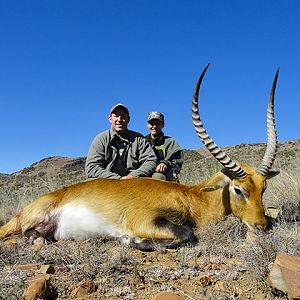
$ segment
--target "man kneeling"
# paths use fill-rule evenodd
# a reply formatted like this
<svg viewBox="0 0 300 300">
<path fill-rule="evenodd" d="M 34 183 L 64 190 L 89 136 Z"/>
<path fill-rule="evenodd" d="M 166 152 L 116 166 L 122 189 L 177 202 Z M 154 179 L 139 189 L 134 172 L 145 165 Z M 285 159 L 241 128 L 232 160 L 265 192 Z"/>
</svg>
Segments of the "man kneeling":
<svg viewBox="0 0 300 300">
<path fill-rule="evenodd" d="M 183 154 L 182 150 L 175 140 L 171 137 L 165 136 L 162 130 L 164 126 L 164 115 L 160 112 L 150 112 L 148 117 L 148 121 L 147 126 L 149 130 L 150 134 L 146 136 L 147 142 L 148 140 L 153 149 L 156 155 L 158 162 L 155 172 L 151 177 L 169 181 L 178 181 L 178 175 L 181 169 L 183 162 Z"/>
</svg>

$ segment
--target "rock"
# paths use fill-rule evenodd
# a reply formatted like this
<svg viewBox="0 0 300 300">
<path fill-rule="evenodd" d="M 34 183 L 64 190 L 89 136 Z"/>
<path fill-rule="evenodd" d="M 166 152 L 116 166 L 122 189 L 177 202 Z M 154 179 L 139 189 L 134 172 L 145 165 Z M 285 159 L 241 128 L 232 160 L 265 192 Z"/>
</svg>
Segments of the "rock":
<svg viewBox="0 0 300 300">
<path fill-rule="evenodd" d="M 204 265 L 203 270 L 228 270 L 231 268 L 225 264 L 209 264 L 205 266 Z"/>
<path fill-rule="evenodd" d="M 240 260 L 236 258 L 224 258 L 224 263 L 230 267 L 230 268 L 234 266 L 242 266 L 242 264 L 241 260 Z"/>
<path fill-rule="evenodd" d="M 151 299 L 154 300 L 183 300 L 183 299 L 179 297 L 179 296 L 174 293 L 170 292 L 162 292 L 157 294 Z"/>
<path fill-rule="evenodd" d="M 46 244 L 46 240 L 41 236 L 37 238 L 32 242 L 34 245 L 45 245 Z"/>
<path fill-rule="evenodd" d="M 272 287 L 284 292 L 288 293 L 289 299 L 300 299 L 300 257 L 296 256 L 292 256 L 285 253 L 278 253 L 269 275 L 268 278 L 268 282 Z"/>
<path fill-rule="evenodd" d="M 199 283 L 203 286 L 207 286 L 212 284 L 212 279 L 211 275 L 204 275 L 197 278 L 198 281 L 199 279 Z"/>
<path fill-rule="evenodd" d="M 40 272 L 46 274 L 54 274 L 55 272 L 55 268 L 53 266 L 49 265 L 42 265 L 40 269 Z"/>
<path fill-rule="evenodd" d="M 31 249 L 37 252 L 44 246 L 46 242 L 44 238 L 43 237 L 39 237 L 37 238 L 34 240 L 33 240 L 31 248 L 33 248 Z"/>
<path fill-rule="evenodd" d="M 38 268 L 38 264 L 28 263 L 30 264 L 19 264 L 15 266 L 16 268 L 16 269 L 24 271 L 28 271 L 37 270 Z"/>
<path fill-rule="evenodd" d="M 269 216 L 274 219 L 276 219 L 278 216 L 280 212 L 280 209 L 275 207 L 270 207 L 272 206 L 268 207 L 267 207 L 266 211 Z"/>
<path fill-rule="evenodd" d="M 43 275 L 38 277 L 37 277 L 31 281 L 29 285 L 23 294 L 23 298 L 26 300 L 44 299 L 50 295 L 50 280 L 49 275 Z"/>
<path fill-rule="evenodd" d="M 85 279 L 79 283 L 71 293 L 71 297 L 75 298 L 78 297 L 85 296 L 94 292 L 96 292 L 98 287 L 97 286 L 92 279 Z"/>
</svg>

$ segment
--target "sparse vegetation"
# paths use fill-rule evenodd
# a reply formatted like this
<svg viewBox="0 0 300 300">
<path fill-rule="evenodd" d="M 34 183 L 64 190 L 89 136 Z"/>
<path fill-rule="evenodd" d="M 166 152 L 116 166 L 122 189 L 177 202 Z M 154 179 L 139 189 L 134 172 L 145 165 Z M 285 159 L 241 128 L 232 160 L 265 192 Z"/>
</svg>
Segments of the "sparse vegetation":
<svg viewBox="0 0 300 300">
<path fill-rule="evenodd" d="M 270 288 L 266 280 L 272 264 L 278 252 L 285 252 L 292 255 L 300 255 L 300 163 L 300 140 L 280 144 L 279 151 L 273 168 L 281 171 L 280 175 L 269 181 L 264 200 L 265 206 L 278 210 L 278 216 L 273 221 L 274 227 L 264 235 L 255 236 L 248 232 L 246 226 L 233 216 L 227 217 L 224 221 L 199 228 L 196 232 L 200 242 L 192 247 L 183 247 L 175 251 L 159 251 L 152 253 L 143 253 L 118 244 L 116 241 L 101 237 L 83 242 L 61 241 L 36 248 L 25 239 L 19 239 L 9 245 L 0 240 L 0 299 L 20 299 L 28 282 L 38 271 L 18 269 L 18 265 L 32 263 L 40 265 L 53 265 L 56 271 L 51 277 L 51 285 L 54 290 L 54 299 L 69 299 L 71 291 L 82 279 L 91 278 L 98 286 L 98 290 L 87 299 L 151 299 L 158 291 L 173 291 L 184 299 L 265 299 L 287 299 L 286 295 Z M 60 161 L 61 165 L 55 172 L 40 168 L 38 162 L 25 171 L 10 175 L 0 174 L 0 222 L 3 223 L 34 198 L 40 195 L 67 185 L 84 180 L 83 165 L 85 160 L 81 159 L 74 162 L 68 160 L 67 166 Z M 192 151 L 185 151 L 185 162 L 180 177 L 181 182 L 191 184 L 207 178 L 221 168 L 215 160 Z M 244 145 L 226 148 L 226 152 L 234 159 L 256 166 L 264 152 L 264 144 Z M 43 160 L 43 164 L 47 164 L 47 160 Z"/>
</svg>

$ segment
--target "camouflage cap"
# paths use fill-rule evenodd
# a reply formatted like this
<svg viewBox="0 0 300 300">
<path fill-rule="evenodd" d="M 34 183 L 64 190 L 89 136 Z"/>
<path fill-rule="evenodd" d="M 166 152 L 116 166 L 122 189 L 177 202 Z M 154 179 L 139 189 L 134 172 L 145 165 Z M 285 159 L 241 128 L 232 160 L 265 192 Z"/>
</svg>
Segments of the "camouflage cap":
<svg viewBox="0 0 300 300">
<path fill-rule="evenodd" d="M 160 112 L 150 112 L 148 116 L 148 122 L 154 119 L 159 120 L 164 123 L 164 115 Z"/>
</svg>

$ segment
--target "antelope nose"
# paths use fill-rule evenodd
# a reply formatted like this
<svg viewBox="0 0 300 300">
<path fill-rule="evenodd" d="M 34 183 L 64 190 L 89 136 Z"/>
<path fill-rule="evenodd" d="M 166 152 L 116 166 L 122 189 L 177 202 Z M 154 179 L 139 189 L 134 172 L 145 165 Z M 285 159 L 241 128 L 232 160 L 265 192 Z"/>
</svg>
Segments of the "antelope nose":
<svg viewBox="0 0 300 300">
<path fill-rule="evenodd" d="M 269 216 L 266 216 L 267 222 L 265 230 L 269 230 L 273 228 L 272 227 L 276 224 L 276 220 Z"/>
</svg>

